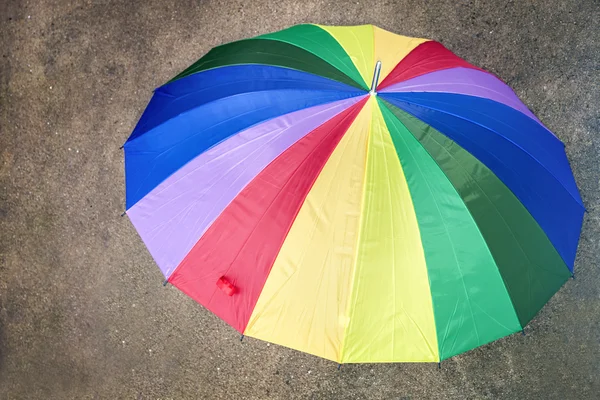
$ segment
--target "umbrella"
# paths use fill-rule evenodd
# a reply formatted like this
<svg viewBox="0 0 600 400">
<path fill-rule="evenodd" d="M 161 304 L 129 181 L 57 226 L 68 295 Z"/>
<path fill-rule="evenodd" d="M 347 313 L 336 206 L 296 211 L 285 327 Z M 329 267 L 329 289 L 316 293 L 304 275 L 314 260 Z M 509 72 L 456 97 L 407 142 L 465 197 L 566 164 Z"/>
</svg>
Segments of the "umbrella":
<svg viewBox="0 0 600 400">
<path fill-rule="evenodd" d="M 216 47 L 155 92 L 125 145 L 126 212 L 167 281 L 231 325 L 240 333 L 342 363 L 375 362 L 437 362 L 522 330 L 572 274 L 584 209 L 562 142 L 535 117 L 502 80 L 460 58 L 436 41 L 397 35 L 371 25 L 340 27 L 307 24 Z"/>
</svg>

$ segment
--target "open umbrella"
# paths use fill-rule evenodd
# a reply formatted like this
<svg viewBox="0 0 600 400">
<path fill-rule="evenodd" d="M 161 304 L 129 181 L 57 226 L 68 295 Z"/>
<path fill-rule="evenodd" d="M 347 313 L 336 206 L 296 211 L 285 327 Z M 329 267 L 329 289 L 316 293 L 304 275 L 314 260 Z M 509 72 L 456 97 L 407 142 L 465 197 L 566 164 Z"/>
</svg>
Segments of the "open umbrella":
<svg viewBox="0 0 600 400">
<path fill-rule="evenodd" d="M 571 275 L 584 211 L 562 142 L 550 132 L 501 80 L 459 58 L 438 42 L 396 35 L 371 25 L 348 27 L 303 25 L 217 47 L 156 91 L 125 145 L 126 212 L 168 281 L 242 333 L 342 363 L 419 361 L 437 362 L 521 330 Z"/>
</svg>

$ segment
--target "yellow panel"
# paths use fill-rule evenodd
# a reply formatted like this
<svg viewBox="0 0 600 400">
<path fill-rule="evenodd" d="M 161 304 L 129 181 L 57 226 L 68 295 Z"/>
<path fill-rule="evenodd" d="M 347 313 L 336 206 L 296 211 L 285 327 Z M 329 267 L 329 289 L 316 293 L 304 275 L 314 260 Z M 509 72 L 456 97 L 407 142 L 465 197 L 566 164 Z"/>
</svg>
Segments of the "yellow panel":
<svg viewBox="0 0 600 400">
<path fill-rule="evenodd" d="M 407 54 L 420 44 L 429 39 L 414 38 L 395 34 L 374 26 L 375 51 L 374 62 L 381 61 L 381 69 L 379 81 L 380 83 Z"/>
<path fill-rule="evenodd" d="M 351 281 L 358 238 L 361 203 L 366 162 L 366 149 L 374 99 L 369 99 L 332 154 L 308 195 L 283 245 L 266 282 L 244 334 L 339 362 L 343 334 L 347 326 Z"/>
<path fill-rule="evenodd" d="M 431 297 L 425 260 L 417 221 L 408 187 L 393 143 L 378 106 L 374 104 L 370 137 L 368 147 L 367 166 L 360 234 L 350 309 L 350 319 L 344 341 L 342 356 L 342 363 L 365 362 L 431 362 L 439 360 L 437 341 Z"/>
<path fill-rule="evenodd" d="M 374 58 L 374 46 L 373 25 L 347 26 L 329 26 L 317 25 L 321 28 L 325 30 L 337 40 L 349 56 L 357 68 L 366 83 L 370 88 L 373 76 L 375 63 Z"/>
</svg>

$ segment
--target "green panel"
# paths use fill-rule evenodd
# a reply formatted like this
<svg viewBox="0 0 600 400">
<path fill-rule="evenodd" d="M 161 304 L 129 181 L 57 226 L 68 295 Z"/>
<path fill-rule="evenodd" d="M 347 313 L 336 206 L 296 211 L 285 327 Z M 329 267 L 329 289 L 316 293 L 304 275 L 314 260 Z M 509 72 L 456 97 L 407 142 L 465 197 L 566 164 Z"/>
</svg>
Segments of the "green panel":
<svg viewBox="0 0 600 400">
<path fill-rule="evenodd" d="M 445 359 L 515 332 L 521 329 L 518 318 L 501 276 L 485 241 L 465 204 L 441 169 L 420 143 L 381 101 L 379 103 L 407 180 L 418 221 L 426 261 L 435 318 L 440 358 Z"/>
<path fill-rule="evenodd" d="M 284 30 L 260 36 L 257 38 L 262 38 L 282 41 L 299 47 L 313 54 L 326 61 L 355 81 L 365 90 L 369 90 L 369 87 L 364 80 L 349 56 L 338 42 L 326 31 L 316 25 L 308 24 L 303 24 L 290 27 Z"/>
<path fill-rule="evenodd" d="M 311 73 L 332 79 L 358 88 L 364 89 L 352 79 L 322 59 L 307 51 L 285 42 L 265 39 L 247 39 L 215 47 L 199 60 L 170 81 L 173 81 L 197 72 L 229 65 L 252 64 L 261 64 L 279 66 Z"/>
<path fill-rule="evenodd" d="M 401 121 L 436 161 L 458 192 L 475 220 L 495 260 L 513 303 L 522 326 L 526 325 L 571 275 L 568 268 L 540 226 L 507 186 L 502 183 L 498 177 L 477 159 L 443 134 L 409 114 L 390 104 L 386 103 L 395 116 Z"/>
</svg>

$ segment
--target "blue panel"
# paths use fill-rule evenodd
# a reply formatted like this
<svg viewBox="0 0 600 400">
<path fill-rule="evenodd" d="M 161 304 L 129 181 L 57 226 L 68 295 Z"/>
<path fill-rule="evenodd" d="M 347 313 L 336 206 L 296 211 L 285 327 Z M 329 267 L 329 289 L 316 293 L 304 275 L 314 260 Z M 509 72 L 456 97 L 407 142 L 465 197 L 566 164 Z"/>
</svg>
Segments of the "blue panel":
<svg viewBox="0 0 600 400">
<path fill-rule="evenodd" d="M 440 131 L 472 154 L 487 166 L 511 189 L 540 225 L 568 266 L 572 271 L 582 223 L 584 210 L 580 200 L 564 150 L 549 142 L 548 138 L 540 139 L 538 145 L 551 155 L 551 159 L 543 158 L 549 156 L 537 151 L 535 160 L 524 148 L 532 146 L 534 138 L 542 135 L 534 125 L 546 130 L 537 123 L 519 112 L 501 104 L 485 99 L 481 102 L 471 96 L 453 95 L 451 100 L 444 94 L 444 105 L 420 93 L 379 93 L 385 100 L 411 114 Z M 570 194 L 567 174 L 573 182 L 577 196 Z M 554 163 L 547 168 L 538 162 L 540 158 Z M 568 184 L 564 185 L 557 179 L 559 175 Z M 466 104 L 470 104 L 472 108 L 465 109 Z M 459 97 L 471 97 L 466 100 Z"/>
<path fill-rule="evenodd" d="M 266 120 L 297 110 L 365 94 L 359 91 L 306 90 L 290 89 L 243 93 L 209 102 L 198 99 L 200 104 L 176 115 L 129 141 L 125 145 L 126 195 L 126 204 L 127 210 L 164 180 L 188 162 L 211 147 L 242 130 Z"/>
<path fill-rule="evenodd" d="M 541 124 L 515 109 L 498 102 L 489 99 L 467 95 L 448 93 L 418 93 L 404 93 L 390 94 L 389 98 L 400 100 L 420 105 L 465 119 L 485 127 L 518 146 L 546 168 L 569 192 L 579 204 L 583 205 L 564 150 L 564 144 Z"/>
<path fill-rule="evenodd" d="M 345 93 L 358 93 L 358 89 L 345 84 L 309 73 L 280 67 L 260 65 L 236 65 L 203 71 L 169 83 L 157 89 L 155 93 L 128 140 L 130 141 L 169 119 L 206 103 L 238 94 L 275 89 L 287 89 L 337 91 Z"/>
</svg>

